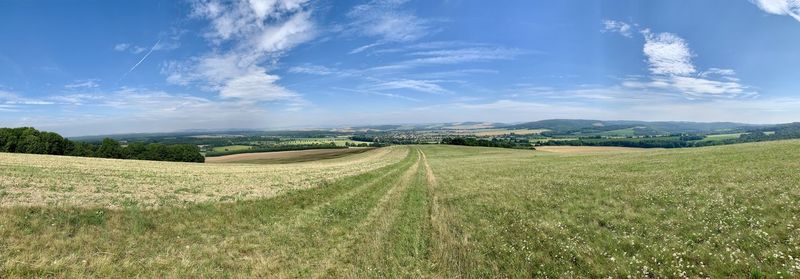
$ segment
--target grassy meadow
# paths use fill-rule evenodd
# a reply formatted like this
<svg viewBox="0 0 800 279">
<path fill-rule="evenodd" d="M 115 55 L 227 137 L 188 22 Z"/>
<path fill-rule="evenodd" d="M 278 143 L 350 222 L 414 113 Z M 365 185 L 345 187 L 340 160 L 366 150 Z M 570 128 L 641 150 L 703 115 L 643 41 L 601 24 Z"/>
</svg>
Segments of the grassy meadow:
<svg viewBox="0 0 800 279">
<path fill-rule="evenodd" d="M 745 277 L 792 278 L 800 274 L 800 141 L 780 141 L 687 149 L 651 150 L 640 152 L 567 153 L 437 145 L 397 146 L 319 162 L 277 165 L 194 164 L 141 162 L 12 154 L 0 154 L 0 277 L 434 277 L 438 278 L 537 277 Z M 200 191 L 197 196 L 214 196 L 214 189 L 246 184 L 255 189 L 262 183 L 284 190 L 272 195 L 225 201 L 213 198 L 149 207 L 159 195 L 129 196 L 137 202 L 110 207 L 96 200 L 113 201 L 122 192 L 144 190 L 171 194 L 175 183 Z M 51 194 L 64 191 L 83 192 L 82 183 L 90 190 L 110 183 L 117 187 L 97 189 L 91 202 L 82 202 L 86 195 Z M 311 186 L 292 187 L 299 180 L 283 180 L 276 184 L 266 176 L 300 179 Z M 336 166 L 344 169 L 336 177 L 328 177 Z M 282 174 L 296 168 L 309 170 Z"/>
<path fill-rule="evenodd" d="M 732 133 L 728 134 L 720 134 L 708 135 L 703 139 L 699 141 L 721 141 L 731 139 L 735 139 L 739 138 L 742 134 L 743 133 Z"/>
</svg>

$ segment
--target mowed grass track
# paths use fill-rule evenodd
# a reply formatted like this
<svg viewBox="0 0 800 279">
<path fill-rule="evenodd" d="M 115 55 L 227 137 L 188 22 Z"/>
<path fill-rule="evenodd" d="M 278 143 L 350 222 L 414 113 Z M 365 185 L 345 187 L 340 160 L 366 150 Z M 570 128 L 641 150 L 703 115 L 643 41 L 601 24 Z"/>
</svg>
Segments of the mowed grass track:
<svg viewBox="0 0 800 279">
<path fill-rule="evenodd" d="M 404 160 L 381 168 L 330 182 L 316 188 L 297 190 L 267 199 L 142 210 L 135 206 L 120 209 L 12 206 L 0 209 L 0 277 L 128 277 L 136 275 L 146 277 L 440 277 L 669 277 L 797 277 L 800 273 L 800 144 L 799 140 L 690 149 L 588 154 L 564 154 L 506 149 L 441 146 L 410 146 Z"/>
</svg>

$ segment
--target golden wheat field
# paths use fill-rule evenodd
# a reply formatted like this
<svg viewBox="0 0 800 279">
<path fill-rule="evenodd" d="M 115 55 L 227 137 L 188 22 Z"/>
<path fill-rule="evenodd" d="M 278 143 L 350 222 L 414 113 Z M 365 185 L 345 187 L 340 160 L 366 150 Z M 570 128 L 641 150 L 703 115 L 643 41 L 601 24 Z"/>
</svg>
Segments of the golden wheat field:
<svg viewBox="0 0 800 279">
<path fill-rule="evenodd" d="M 186 203 L 242 200 L 272 197 L 286 191 L 314 187 L 323 182 L 354 175 L 376 169 L 397 162 L 405 156 L 405 147 L 385 148 L 351 156 L 346 158 L 294 164 L 290 165 L 204 164 L 143 161 L 0 153 L 0 189 L 2 193 L 0 206 L 43 206 L 120 207 L 126 205 L 153 206 L 178 205 Z"/>
</svg>

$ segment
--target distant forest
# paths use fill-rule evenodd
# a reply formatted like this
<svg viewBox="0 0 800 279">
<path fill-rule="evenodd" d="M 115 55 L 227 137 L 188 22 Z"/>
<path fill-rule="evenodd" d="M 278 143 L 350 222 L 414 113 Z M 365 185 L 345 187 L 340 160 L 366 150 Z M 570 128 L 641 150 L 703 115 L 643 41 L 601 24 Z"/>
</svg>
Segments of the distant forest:
<svg viewBox="0 0 800 279">
<path fill-rule="evenodd" d="M 196 146 L 187 144 L 176 144 L 168 145 L 157 143 L 148 143 L 136 142 L 124 146 L 119 142 L 107 137 L 97 144 L 69 140 L 56 133 L 40 131 L 30 127 L 22 127 L 20 128 L 0 128 L 0 152 L 57 155 L 106 158 L 185 162 L 204 162 L 204 157 Z"/>
</svg>

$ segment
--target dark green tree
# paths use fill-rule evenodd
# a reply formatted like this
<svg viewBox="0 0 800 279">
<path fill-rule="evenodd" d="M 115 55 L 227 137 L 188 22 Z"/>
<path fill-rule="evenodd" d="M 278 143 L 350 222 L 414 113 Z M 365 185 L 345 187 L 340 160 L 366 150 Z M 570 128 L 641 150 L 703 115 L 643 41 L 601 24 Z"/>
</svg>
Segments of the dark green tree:
<svg viewBox="0 0 800 279">
<path fill-rule="evenodd" d="M 95 153 L 96 157 L 109 158 L 118 158 L 116 159 L 122 158 L 123 153 L 122 152 L 122 148 L 119 142 L 110 138 L 105 138 Z"/>
</svg>

